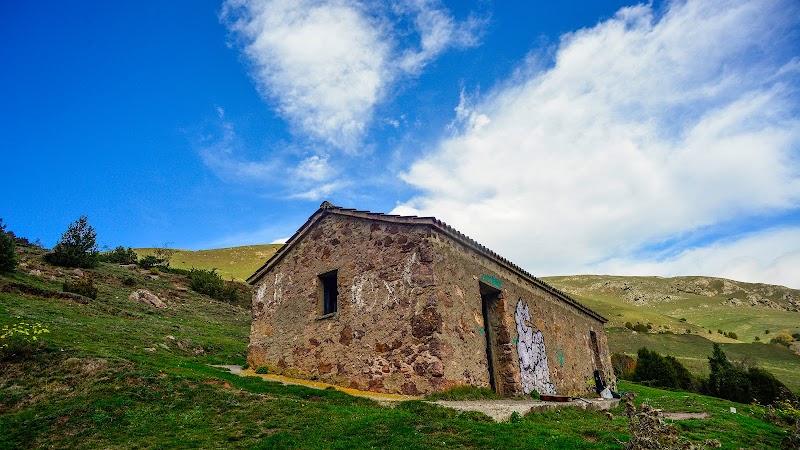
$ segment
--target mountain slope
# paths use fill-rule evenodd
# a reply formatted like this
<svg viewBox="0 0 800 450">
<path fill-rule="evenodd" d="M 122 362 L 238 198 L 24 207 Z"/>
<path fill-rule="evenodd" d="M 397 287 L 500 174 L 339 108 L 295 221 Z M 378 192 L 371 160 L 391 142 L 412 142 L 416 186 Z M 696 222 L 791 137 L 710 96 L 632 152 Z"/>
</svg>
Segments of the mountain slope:
<svg viewBox="0 0 800 450">
<path fill-rule="evenodd" d="M 186 269 L 197 268 L 214 269 L 225 279 L 234 279 L 240 281 L 244 281 L 251 275 L 283 245 L 281 244 L 262 244 L 255 245 L 195 251 L 189 250 L 177 249 L 170 261 L 172 267 Z M 134 249 L 139 257 L 153 255 L 156 250 L 155 248 L 138 248 Z"/>
</svg>

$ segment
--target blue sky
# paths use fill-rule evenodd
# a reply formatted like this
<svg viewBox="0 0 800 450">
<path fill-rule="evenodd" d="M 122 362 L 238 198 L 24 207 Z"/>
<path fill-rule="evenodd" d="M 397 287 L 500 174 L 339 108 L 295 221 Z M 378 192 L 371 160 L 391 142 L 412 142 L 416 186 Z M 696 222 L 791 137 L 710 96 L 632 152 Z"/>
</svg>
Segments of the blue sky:
<svg viewBox="0 0 800 450">
<path fill-rule="evenodd" d="M 229 1 L 111 2 L 5 2 L 0 8 L 0 99 L 0 142 L 5 170 L 0 178 L 0 217 L 16 233 L 52 246 L 69 223 L 87 214 L 103 245 L 143 247 L 170 243 L 173 247 L 195 249 L 273 242 L 291 235 L 325 198 L 340 206 L 403 214 L 434 215 L 538 275 L 593 273 L 660 275 L 712 275 L 800 287 L 800 37 L 800 6 L 794 1 L 555 2 L 325 1 Z"/>
</svg>

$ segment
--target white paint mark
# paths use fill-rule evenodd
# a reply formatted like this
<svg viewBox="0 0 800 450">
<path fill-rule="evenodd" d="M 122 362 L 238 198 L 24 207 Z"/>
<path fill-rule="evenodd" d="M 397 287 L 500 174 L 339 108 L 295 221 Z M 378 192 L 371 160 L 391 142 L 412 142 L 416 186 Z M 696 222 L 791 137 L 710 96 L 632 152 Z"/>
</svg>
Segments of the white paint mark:
<svg viewBox="0 0 800 450">
<path fill-rule="evenodd" d="M 521 381 L 524 393 L 528 394 L 534 390 L 541 394 L 547 394 L 552 395 L 556 394 L 556 390 L 551 381 L 545 345 L 542 332 L 538 329 L 535 333 L 530 325 L 531 321 L 528 305 L 520 298 L 517 304 L 515 312 L 515 318 L 519 339 L 517 346 L 520 366 Z"/>
<path fill-rule="evenodd" d="M 277 272 L 275 278 L 273 297 L 273 301 L 270 305 L 279 305 L 282 301 L 283 282 L 284 274 L 281 272 Z"/>
<path fill-rule="evenodd" d="M 412 275 L 414 270 L 414 266 L 419 264 L 419 260 L 418 256 L 415 251 L 411 256 L 406 262 L 404 266 L 403 275 L 403 279 L 408 285 L 410 288 L 413 284 L 412 281 Z"/>
<path fill-rule="evenodd" d="M 264 302 L 264 298 L 266 291 L 267 285 L 266 287 L 266 282 L 262 281 L 259 285 L 259 286 L 256 292 L 256 302 L 258 303 L 262 303 Z"/>
<path fill-rule="evenodd" d="M 363 311 L 367 308 L 367 304 L 366 300 L 371 297 L 374 298 L 377 290 L 377 282 L 374 273 L 367 273 L 353 277 L 351 296 L 351 301 L 356 310 Z"/>
</svg>

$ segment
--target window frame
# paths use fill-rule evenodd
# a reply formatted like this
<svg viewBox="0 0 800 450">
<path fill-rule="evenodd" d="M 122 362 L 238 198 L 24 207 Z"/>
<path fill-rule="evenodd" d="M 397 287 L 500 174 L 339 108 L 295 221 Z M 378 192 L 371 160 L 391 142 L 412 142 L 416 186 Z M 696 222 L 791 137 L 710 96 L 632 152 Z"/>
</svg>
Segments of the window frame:
<svg viewBox="0 0 800 450">
<path fill-rule="evenodd" d="M 320 315 L 317 319 L 322 319 L 336 316 L 338 313 L 339 294 L 338 283 L 338 270 L 334 270 L 318 275 L 320 283 L 319 308 Z"/>
</svg>

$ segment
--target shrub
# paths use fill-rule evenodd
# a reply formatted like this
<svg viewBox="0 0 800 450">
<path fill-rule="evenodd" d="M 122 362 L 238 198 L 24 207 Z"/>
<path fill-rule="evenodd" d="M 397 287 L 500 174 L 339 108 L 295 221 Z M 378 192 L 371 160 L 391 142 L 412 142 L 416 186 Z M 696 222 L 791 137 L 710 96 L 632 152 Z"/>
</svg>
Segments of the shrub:
<svg viewBox="0 0 800 450">
<path fill-rule="evenodd" d="M 792 336 L 793 339 L 796 340 L 800 340 L 800 333 L 793 333 Z"/>
<path fill-rule="evenodd" d="M 171 243 L 166 243 L 160 247 L 156 247 L 154 250 L 154 256 L 161 261 L 162 261 L 164 266 L 168 268 L 170 267 L 170 261 L 176 251 L 169 247 Z"/>
<path fill-rule="evenodd" d="M 178 275 L 189 276 L 190 274 L 190 270 L 172 267 L 161 268 L 165 272 L 176 274 Z"/>
<path fill-rule="evenodd" d="M 732 339 L 738 340 L 738 335 L 734 332 L 726 332 L 725 331 L 724 336 L 728 337 Z"/>
<path fill-rule="evenodd" d="M 120 264 L 136 264 L 138 260 L 138 256 L 132 248 L 128 247 L 127 249 L 121 246 L 119 246 L 110 251 L 98 254 L 98 260 L 104 262 Z"/>
<path fill-rule="evenodd" d="M 710 374 L 709 379 L 703 382 L 703 392 L 709 395 L 742 403 L 749 403 L 754 400 L 762 404 L 770 404 L 778 400 L 786 400 L 795 401 L 794 395 L 778 380 L 772 374 L 765 370 L 757 367 L 741 368 L 734 366 L 729 360 L 718 344 L 714 344 L 712 354 L 709 358 Z"/>
<path fill-rule="evenodd" d="M 260 366 L 255 369 L 255 373 L 260 374 L 268 374 L 269 372 L 268 366 L 264 365 L 263 365 L 261 366 Z"/>
<path fill-rule="evenodd" d="M 631 380 L 633 377 L 633 372 L 636 366 L 636 360 L 630 356 L 618 353 L 612 353 L 611 358 L 612 367 L 617 378 L 627 380 Z"/>
<path fill-rule="evenodd" d="M 153 255 L 147 255 L 139 260 L 137 263 L 138 266 L 143 269 L 150 269 L 154 267 L 161 266 L 165 264 L 164 260 L 160 259 Z"/>
<path fill-rule="evenodd" d="M 541 397 L 538 391 L 534 390 L 533 390 L 530 392 L 530 396 L 535 400 L 541 400 Z"/>
<path fill-rule="evenodd" d="M 82 215 L 77 221 L 70 224 L 55 247 L 52 252 L 45 255 L 46 261 L 54 265 L 69 267 L 73 267 L 90 268 L 96 266 L 98 258 L 98 252 L 96 244 L 96 233 L 93 227 L 88 224 L 88 218 Z"/>
<path fill-rule="evenodd" d="M 645 325 L 638 322 L 637 323 L 633 328 L 633 330 L 642 333 L 647 333 L 648 331 L 648 327 Z"/>
<path fill-rule="evenodd" d="M 668 355 L 664 357 L 667 364 L 673 368 L 675 372 L 679 388 L 685 391 L 697 391 L 697 380 L 686 367 L 681 364 L 674 356 Z"/>
<path fill-rule="evenodd" d="M 770 344 L 776 344 L 781 345 L 786 347 L 790 347 L 793 339 L 788 333 L 783 332 L 770 340 Z"/>
<path fill-rule="evenodd" d="M 239 299 L 238 291 L 235 282 L 225 282 L 216 271 L 216 269 L 209 270 L 192 268 L 189 273 L 190 281 L 190 288 L 195 291 L 201 293 L 206 294 L 215 299 L 231 303 L 237 303 Z"/>
<path fill-rule="evenodd" d="M 13 236 L 5 231 L 6 226 L 2 223 L 2 219 L 0 217 L 0 273 L 7 273 L 15 271 L 19 261 L 16 252 L 16 247 Z"/>
<path fill-rule="evenodd" d="M 63 286 L 63 291 L 78 294 L 92 299 L 96 299 L 99 290 L 94 286 L 93 277 L 89 276 L 84 276 L 73 282 L 69 280 L 64 281 Z"/>
<path fill-rule="evenodd" d="M 136 279 L 132 276 L 127 276 L 121 279 L 122 284 L 126 286 L 131 287 L 136 285 Z"/>
<path fill-rule="evenodd" d="M 625 323 L 625 327 L 632 330 L 633 328 L 633 324 L 629 321 Z"/>
<path fill-rule="evenodd" d="M 30 355 L 43 348 L 44 344 L 40 336 L 45 333 L 49 333 L 49 330 L 40 323 L 32 324 L 22 321 L 9 325 L 3 325 L 0 331 L 0 360 L 23 358 Z"/>
<path fill-rule="evenodd" d="M 633 380 L 647 385 L 658 387 L 676 389 L 681 389 L 690 391 L 695 389 L 695 383 L 694 379 L 687 369 L 673 356 L 663 356 L 656 352 L 643 347 L 637 353 L 637 359 L 633 375 Z"/>
</svg>

